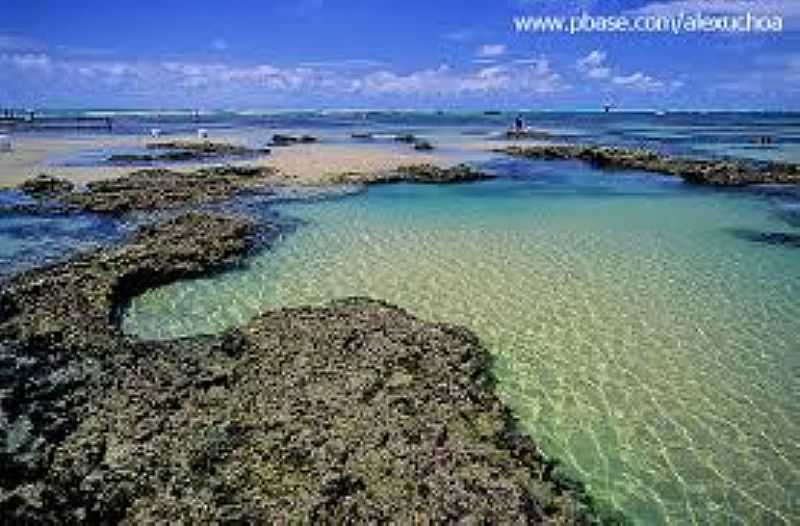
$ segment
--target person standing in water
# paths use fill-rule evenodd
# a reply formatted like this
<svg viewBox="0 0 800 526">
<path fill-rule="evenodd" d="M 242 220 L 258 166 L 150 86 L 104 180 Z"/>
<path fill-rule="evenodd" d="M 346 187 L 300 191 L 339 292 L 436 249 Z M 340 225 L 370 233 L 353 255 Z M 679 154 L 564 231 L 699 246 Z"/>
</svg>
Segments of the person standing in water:
<svg viewBox="0 0 800 526">
<path fill-rule="evenodd" d="M 515 132 L 520 133 L 524 130 L 524 121 L 521 115 L 518 115 L 515 120 L 514 126 Z"/>
</svg>

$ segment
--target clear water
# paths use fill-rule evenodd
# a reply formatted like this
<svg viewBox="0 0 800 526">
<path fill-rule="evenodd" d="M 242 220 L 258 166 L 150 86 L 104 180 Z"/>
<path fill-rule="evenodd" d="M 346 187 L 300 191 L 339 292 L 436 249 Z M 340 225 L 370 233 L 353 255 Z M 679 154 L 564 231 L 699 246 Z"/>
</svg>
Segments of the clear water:
<svg viewBox="0 0 800 526">
<path fill-rule="evenodd" d="M 513 161 L 497 166 L 508 177 L 484 183 L 453 186 L 390 185 L 338 200 L 280 204 L 277 209 L 306 223 L 237 272 L 156 289 L 136 299 L 123 323 L 126 331 L 147 338 L 165 338 L 218 331 L 244 322 L 265 309 L 324 302 L 345 296 L 364 295 L 393 302 L 424 318 L 461 324 L 475 331 L 496 357 L 501 394 L 548 455 L 562 459 L 566 469 L 586 482 L 594 495 L 642 524 L 683 523 L 767 524 L 800 522 L 800 249 L 756 243 L 735 234 L 738 230 L 800 232 L 794 204 L 741 192 L 718 192 L 693 189 L 668 179 L 631 175 L 601 175 L 577 164 Z"/>
<path fill-rule="evenodd" d="M 80 251 L 89 250 L 121 239 L 129 230 L 129 226 L 115 220 L 88 214 L 78 214 L 66 215 L 54 213 L 45 213 L 34 215 L 14 211 L 4 207 L 22 204 L 30 204 L 31 200 L 14 191 L 0 191 L 0 280 L 24 270 L 66 258 Z"/>
</svg>

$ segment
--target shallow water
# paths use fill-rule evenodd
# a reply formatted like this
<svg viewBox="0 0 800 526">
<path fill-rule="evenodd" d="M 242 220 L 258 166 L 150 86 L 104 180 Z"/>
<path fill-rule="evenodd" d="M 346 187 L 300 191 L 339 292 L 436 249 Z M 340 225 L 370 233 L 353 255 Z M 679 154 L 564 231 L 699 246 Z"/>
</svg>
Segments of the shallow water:
<svg viewBox="0 0 800 526">
<path fill-rule="evenodd" d="M 0 191 L 0 280 L 21 271 L 64 259 L 78 252 L 93 249 L 119 240 L 129 231 L 128 226 L 111 219 L 89 214 L 77 214 L 67 215 L 55 213 L 30 214 L 3 209 L 3 206 L 22 205 L 30 204 L 31 200 L 13 191 Z"/>
<path fill-rule="evenodd" d="M 366 295 L 395 303 L 426 319 L 462 324 L 475 330 L 496 357 L 501 394 L 547 454 L 558 458 L 606 505 L 616 507 L 641 523 L 787 523 L 800 521 L 800 343 L 800 249 L 756 243 L 734 234 L 740 230 L 799 232 L 790 220 L 793 205 L 742 192 L 716 192 L 689 188 L 672 180 L 650 176 L 601 175 L 577 164 L 509 161 L 495 167 L 509 177 L 484 183 L 450 186 L 392 185 L 337 200 L 282 204 L 279 211 L 307 222 L 240 271 L 156 289 L 135 300 L 123 323 L 126 331 L 147 338 L 164 338 L 216 331 L 244 322 L 265 309 L 322 302 L 349 295 Z"/>
</svg>

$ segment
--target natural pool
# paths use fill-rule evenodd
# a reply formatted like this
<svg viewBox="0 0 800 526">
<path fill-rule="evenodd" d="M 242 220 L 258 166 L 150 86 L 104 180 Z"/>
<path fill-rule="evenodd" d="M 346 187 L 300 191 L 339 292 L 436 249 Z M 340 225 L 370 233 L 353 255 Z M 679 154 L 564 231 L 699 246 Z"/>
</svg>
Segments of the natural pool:
<svg viewBox="0 0 800 526">
<path fill-rule="evenodd" d="M 245 268 L 213 278 L 183 282 L 149 292 L 134 301 L 124 321 L 125 330 L 150 339 L 217 331 L 240 323 L 266 309 L 321 302 L 345 296 L 366 295 L 395 303 L 426 319 L 462 324 L 474 330 L 496 357 L 501 394 L 547 454 L 562 459 L 567 469 L 588 484 L 592 494 L 641 523 L 787 523 L 800 521 L 800 307 L 800 248 L 757 243 L 736 234 L 737 230 L 799 232 L 776 214 L 795 217 L 774 200 L 746 193 L 692 189 L 670 179 L 631 175 L 601 175 L 578 164 L 513 161 L 497 166 L 507 177 L 484 183 L 453 186 L 394 185 L 335 200 L 284 204 L 271 208 L 306 222 L 268 251 L 255 256 Z"/>
<path fill-rule="evenodd" d="M 61 260 L 78 252 L 95 248 L 121 239 L 129 229 L 129 225 L 108 218 L 90 214 L 65 214 L 55 211 L 33 214 L 15 211 L 11 207 L 18 205 L 30 205 L 32 200 L 14 191 L 0 191 L 0 280 L 4 279 L 24 270 Z"/>
</svg>

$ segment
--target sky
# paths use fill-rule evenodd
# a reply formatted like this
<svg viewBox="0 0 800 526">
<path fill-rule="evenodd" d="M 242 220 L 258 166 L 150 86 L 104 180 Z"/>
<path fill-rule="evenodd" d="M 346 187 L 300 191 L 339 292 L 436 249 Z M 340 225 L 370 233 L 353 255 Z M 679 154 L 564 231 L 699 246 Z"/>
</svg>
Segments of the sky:
<svg viewBox="0 0 800 526">
<path fill-rule="evenodd" d="M 139 0 L 0 0 L 0 107 L 49 108 L 191 108 L 214 109 L 398 108 L 409 109 L 529 109 L 552 110 L 597 109 L 608 103 L 623 109 L 800 110 L 800 0 L 403 0 L 231 0 L 227 1 Z M 520 21 L 540 23 L 543 17 L 562 21 L 563 31 L 518 30 Z M 713 26 L 751 13 L 750 31 L 712 31 Z M 667 31 L 608 31 L 620 19 L 630 24 L 666 24 Z M 702 31 L 686 22 L 701 13 L 709 26 Z"/>
</svg>

